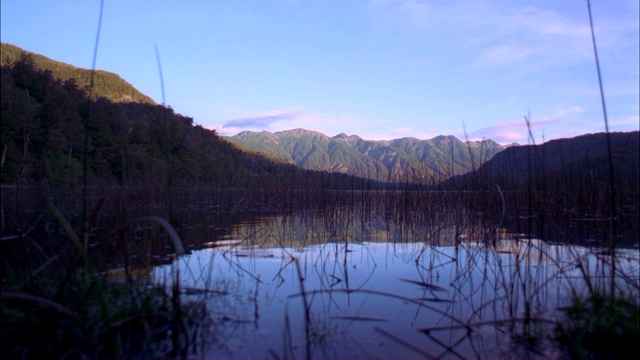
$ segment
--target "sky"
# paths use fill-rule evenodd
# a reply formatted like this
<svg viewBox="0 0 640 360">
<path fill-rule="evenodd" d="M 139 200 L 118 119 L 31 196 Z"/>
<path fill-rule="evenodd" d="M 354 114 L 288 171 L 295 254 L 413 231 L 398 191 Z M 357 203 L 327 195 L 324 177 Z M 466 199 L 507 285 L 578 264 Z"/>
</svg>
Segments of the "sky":
<svg viewBox="0 0 640 360">
<path fill-rule="evenodd" d="M 333 136 L 343 132 L 370 140 L 386 140 L 408 137 L 427 139 L 440 135 L 452 135 L 465 140 L 489 139 L 505 144 L 538 142 L 604 131 L 605 126 L 586 0 L 457 0 L 443 1 L 399 0 L 334 0 L 174 1 L 160 0 L 104 1 L 95 68 L 117 73 L 144 94 L 224 136 L 247 130 L 276 132 L 301 127 Z M 76 0 L 49 1 L 25 0 L 1 0 L 1 41 L 79 67 L 91 69 L 99 26 L 100 1 Z M 640 9 L 638 0 L 592 0 L 591 6 L 610 131 L 639 130 Z M 529 138 L 525 117 L 530 121 L 533 138 Z"/>
</svg>

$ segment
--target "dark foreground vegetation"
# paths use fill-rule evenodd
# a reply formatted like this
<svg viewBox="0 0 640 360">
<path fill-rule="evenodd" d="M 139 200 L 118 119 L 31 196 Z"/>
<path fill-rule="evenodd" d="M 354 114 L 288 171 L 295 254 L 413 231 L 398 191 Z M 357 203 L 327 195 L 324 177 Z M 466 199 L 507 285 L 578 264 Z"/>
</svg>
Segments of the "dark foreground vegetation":
<svg viewBox="0 0 640 360">
<path fill-rule="evenodd" d="M 202 298 L 226 296 L 233 304 L 233 297 L 223 294 L 215 279 L 204 287 L 175 286 L 182 277 L 206 278 L 212 275 L 199 267 L 177 268 L 179 254 L 192 254 L 216 241 L 229 238 L 242 240 L 242 249 L 319 246 L 329 242 L 350 246 L 365 241 L 385 241 L 401 245 L 416 241 L 437 252 L 440 246 L 474 252 L 484 257 L 459 264 L 470 277 L 482 270 L 490 280 L 495 275 L 484 267 L 501 259 L 501 244 L 514 235 L 526 250 L 515 254 L 515 260 L 500 267 L 517 286 L 510 290 L 525 294 L 494 301 L 530 304 L 532 310 L 512 313 L 516 334 L 533 353 L 553 332 L 535 332 L 541 315 L 536 312 L 537 299 L 555 295 L 538 292 L 537 287 L 550 281 L 523 270 L 531 259 L 553 257 L 526 234 L 515 234 L 520 220 L 507 214 L 503 219 L 499 192 L 484 193 L 482 204 L 477 202 L 481 195 L 474 192 L 400 191 L 308 191 L 216 190 L 196 188 L 103 188 L 91 188 L 89 195 L 89 226 L 86 234 L 83 229 L 81 190 L 47 188 L 46 193 L 26 192 L 16 197 L 17 188 L 4 189 L 2 195 L 6 221 L 2 244 L 2 305 L 3 353 L 13 357 L 39 358 L 52 356 L 126 358 L 162 356 L 177 357 L 200 353 L 203 338 L 221 336 L 227 332 L 207 332 L 227 325 L 222 308 L 210 309 Z M 603 269 L 593 278 L 587 273 L 576 280 L 574 305 L 565 309 L 567 319 L 551 318 L 546 312 L 542 318 L 555 324 L 561 350 L 580 358 L 594 354 L 633 355 L 638 336 L 638 302 L 632 295 L 637 287 L 637 275 L 623 271 L 620 280 L 610 285 L 607 275 L 616 257 L 605 246 L 592 249 L 602 259 L 594 264 L 577 256 L 561 260 L 557 266 L 567 273 L 595 265 Z M 176 266 L 170 277 L 159 282 L 150 276 L 155 267 L 163 264 Z M 584 230 L 605 231 L 607 224 L 591 224 Z M 245 278 L 259 278 L 261 274 L 246 267 Z M 271 215 L 277 220 L 265 227 L 260 219 Z M 252 224 L 238 233 L 235 225 L 242 222 Z M 471 303 L 470 312 L 483 309 Z M 486 254 L 477 250 L 479 245 L 486 248 Z M 421 261 L 418 266 L 435 266 Z M 490 327 L 491 320 L 480 317 Z"/>
<path fill-rule="evenodd" d="M 329 235 L 328 240 L 347 244 L 382 235 L 385 241 L 404 243 L 417 241 L 429 246 L 484 246 L 495 254 L 506 234 L 517 234 L 517 238 L 584 245 L 600 249 L 611 279 L 593 279 L 584 272 L 587 294 L 575 293 L 573 305 L 563 310 L 567 317 L 555 320 L 557 344 L 564 355 L 579 358 L 638 357 L 638 299 L 628 295 L 638 290 L 637 278 L 624 277 L 625 289 L 615 282 L 617 248 L 637 246 L 639 234 L 638 133 L 611 134 L 613 157 L 608 157 L 603 133 L 549 142 L 541 146 L 510 147 L 473 172 L 444 183 L 385 184 L 341 174 L 303 170 L 291 164 L 244 151 L 169 108 L 146 102 L 122 102 L 123 96 L 97 97 L 98 89 L 87 89 L 78 81 L 41 68 L 31 54 L 5 56 L 3 46 L 1 103 L 2 137 L 2 229 L 1 254 L 2 306 L 1 333 L 3 358 L 115 358 L 182 357 L 198 353 L 199 337 L 215 321 L 204 304 L 185 295 L 190 292 L 215 292 L 214 288 L 190 289 L 179 286 L 182 273 L 177 269 L 161 282 L 148 276 L 157 265 L 166 264 L 229 234 L 237 223 L 267 216 L 314 213 Z M 274 231 L 251 245 L 282 246 L 284 240 Z M 524 316 L 513 314 L 510 321 L 526 326 L 533 321 L 527 297 Z M 308 238 L 318 229 L 302 220 Z M 264 234 L 257 229 L 246 238 L 260 237 Z M 568 267 L 577 268 L 584 263 L 575 260 Z M 607 169 L 613 163 L 613 179 Z M 290 224 L 280 221 L 283 230 Z M 301 293 L 306 293 L 300 277 Z"/>
</svg>

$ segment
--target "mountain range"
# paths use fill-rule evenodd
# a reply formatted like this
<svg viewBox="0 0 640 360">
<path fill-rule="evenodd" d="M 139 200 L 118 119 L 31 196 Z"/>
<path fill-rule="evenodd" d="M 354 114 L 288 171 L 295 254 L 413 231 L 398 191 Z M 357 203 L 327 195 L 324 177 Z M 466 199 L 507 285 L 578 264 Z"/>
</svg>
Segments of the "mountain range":
<svg viewBox="0 0 640 360">
<path fill-rule="evenodd" d="M 331 137 L 316 131 L 295 129 L 273 133 L 265 131 L 259 132 L 245 131 L 226 139 L 245 148 L 263 153 L 268 156 L 300 166 L 306 169 L 341 173 L 380 181 L 428 184 L 432 184 L 454 176 L 463 174 L 473 170 L 507 147 L 491 140 L 475 141 L 462 141 L 453 136 L 438 136 L 432 139 L 424 140 L 409 137 L 385 141 L 366 140 L 356 135 L 348 135 L 344 133 Z"/>
<path fill-rule="evenodd" d="M 34 131 L 30 134 L 39 145 L 38 149 L 46 161 L 37 168 L 52 174 L 65 174 L 69 171 L 55 171 L 52 166 L 57 163 L 75 164 L 73 173 L 78 172 L 79 151 L 83 144 L 77 142 L 82 131 L 82 118 L 87 117 L 78 106 L 79 97 L 91 96 L 94 102 L 102 98 L 120 106 L 104 118 L 112 124 L 95 131 L 110 131 L 95 143 L 105 143 L 108 152 L 95 152 L 96 159 L 93 164 L 102 167 L 105 174 L 107 169 L 118 169 L 112 149 L 120 146 L 110 137 L 121 132 L 119 122 L 124 118 L 132 125 L 146 123 L 143 127 L 132 126 L 133 135 L 150 125 L 157 126 L 162 123 L 149 123 L 146 119 L 167 111 L 154 108 L 155 102 L 116 74 L 101 70 L 94 71 L 94 86 L 89 90 L 92 72 L 33 53 L 10 44 L 1 43 L 1 61 L 3 70 L 3 112 L 7 121 L 3 121 L 3 144 L 9 145 L 7 157 L 7 166 L 14 169 L 18 162 L 19 146 L 23 141 L 17 136 L 24 132 L 23 125 L 33 121 Z M 427 140 L 407 138 L 384 141 L 365 140 L 358 136 L 342 134 L 332 137 L 310 130 L 296 129 L 277 133 L 259 132 L 243 132 L 227 139 L 255 157 L 257 152 L 278 163 L 286 163 L 310 170 L 332 172 L 385 182 L 431 184 L 472 170 L 506 147 L 490 140 L 463 142 L 452 136 L 440 136 Z M 149 160 L 158 156 L 154 149 L 128 146 L 128 151 L 138 150 L 148 159 L 140 163 L 140 167 L 164 163 L 163 159 Z M 197 161 L 179 161 L 174 169 L 180 169 L 184 164 L 208 163 L 208 158 L 219 155 L 212 154 Z M 163 148 L 162 139 L 156 138 L 154 147 Z M 194 145 L 183 143 L 182 148 L 191 149 Z M 81 92 L 74 95 L 68 96 L 73 88 Z M 29 90 L 23 94 L 15 87 Z M 105 109 L 113 106 L 103 102 Z M 10 171 L 2 175 L 5 181 Z M 175 119 L 181 124 L 185 119 Z M 100 158 L 109 159 L 105 163 Z M 180 175 L 190 172 L 181 171 Z"/>
</svg>

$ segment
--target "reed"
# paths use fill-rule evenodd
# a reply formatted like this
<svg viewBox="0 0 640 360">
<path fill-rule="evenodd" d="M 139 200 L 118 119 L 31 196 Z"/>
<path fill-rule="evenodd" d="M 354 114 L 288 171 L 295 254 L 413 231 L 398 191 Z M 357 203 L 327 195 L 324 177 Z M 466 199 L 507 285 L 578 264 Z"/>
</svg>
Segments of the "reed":
<svg viewBox="0 0 640 360">
<path fill-rule="evenodd" d="M 139 268 L 136 264 L 143 265 L 132 256 L 119 274 L 108 265 L 116 258 L 128 255 L 122 253 L 100 254 L 93 250 L 100 248 L 92 242 L 99 236 L 89 234 L 87 246 L 62 212 L 52 201 L 48 199 L 47 204 L 51 215 L 45 218 L 48 225 L 61 228 L 51 243 L 43 242 L 42 231 L 34 224 L 32 228 L 14 237 L 3 237 L 2 296 L 2 347 L 3 357 L 13 358 L 74 357 L 99 358 L 125 358 L 143 356 L 186 355 L 189 339 L 194 334 L 184 323 L 202 323 L 193 315 L 199 312 L 199 304 L 185 302 L 181 299 L 178 278 L 170 280 L 176 286 L 168 292 L 165 284 L 157 283 L 149 277 L 149 272 Z M 139 219 L 124 226 L 125 233 L 140 224 L 154 223 L 168 234 L 176 255 L 186 252 L 174 228 L 160 217 L 153 216 Z M 89 230 L 93 226 L 105 201 L 101 199 L 89 218 Z"/>
</svg>

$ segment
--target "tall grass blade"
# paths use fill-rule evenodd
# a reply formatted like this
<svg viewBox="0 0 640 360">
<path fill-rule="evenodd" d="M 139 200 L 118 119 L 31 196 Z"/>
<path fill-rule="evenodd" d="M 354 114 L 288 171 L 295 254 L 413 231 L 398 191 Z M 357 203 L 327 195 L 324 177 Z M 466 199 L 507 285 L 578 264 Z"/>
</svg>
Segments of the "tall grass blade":
<svg viewBox="0 0 640 360">
<path fill-rule="evenodd" d="M 597 49 L 592 15 L 591 4 L 590 0 L 587 0 L 591 34 L 592 41 L 597 71 L 601 102 L 605 126 L 608 157 L 608 162 L 610 194 L 609 198 L 610 204 L 610 218 L 609 222 L 610 226 L 610 249 L 613 257 L 615 256 L 614 252 L 615 248 L 615 243 L 617 235 L 617 230 L 616 226 L 617 216 L 616 191 L 614 177 L 614 169 L 610 135 L 606 106 L 599 60 Z M 611 278 L 610 294 L 613 301 L 615 286 L 614 275 Z M 612 274 L 615 273 L 616 262 L 614 257 L 612 260 Z"/>
<path fill-rule="evenodd" d="M 100 0 L 100 8 L 98 22 L 98 26 L 93 56 L 88 101 L 88 113 L 84 122 L 84 147 L 83 170 L 83 211 L 84 227 L 83 229 L 85 248 L 88 246 L 88 233 L 89 225 L 87 221 L 87 201 L 88 179 L 88 168 L 89 146 L 89 125 L 92 114 L 93 95 L 95 71 L 100 37 L 104 5 L 104 0 Z"/>
<path fill-rule="evenodd" d="M 174 246 L 177 255 L 182 255 L 186 253 L 184 246 L 178 234 L 172 225 L 165 219 L 158 216 L 153 215 L 151 216 L 140 217 L 137 221 L 149 221 L 154 222 L 162 227 L 166 231 L 170 238 Z"/>
<path fill-rule="evenodd" d="M 158 67 L 159 74 L 161 87 L 162 97 L 162 105 L 166 105 L 165 89 L 164 84 L 163 74 L 161 62 L 158 47 L 156 43 L 154 46 L 155 49 L 156 59 Z"/>
</svg>

